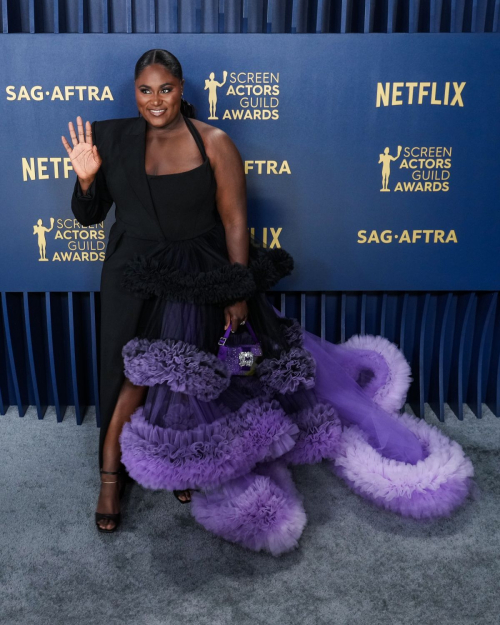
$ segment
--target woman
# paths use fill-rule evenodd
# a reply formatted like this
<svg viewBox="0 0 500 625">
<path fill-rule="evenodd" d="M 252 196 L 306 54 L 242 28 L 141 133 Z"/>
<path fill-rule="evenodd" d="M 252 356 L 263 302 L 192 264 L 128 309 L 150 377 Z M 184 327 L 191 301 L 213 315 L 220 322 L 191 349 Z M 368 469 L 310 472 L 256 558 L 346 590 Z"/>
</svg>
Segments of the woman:
<svg viewBox="0 0 500 625">
<path fill-rule="evenodd" d="M 182 98 L 184 86 L 181 64 L 170 52 L 154 49 L 141 56 L 135 67 L 135 94 L 140 117 L 85 123 L 77 117 L 78 138 L 70 121 L 71 146 L 62 138 L 77 176 L 71 206 L 76 217 L 84 226 L 101 222 L 115 201 L 116 221 L 112 227 L 101 276 L 101 426 L 99 456 L 102 483 L 95 517 L 99 531 L 114 532 L 120 523 L 119 500 L 127 474 L 146 488 L 173 490 L 180 502 L 192 501 L 191 512 L 204 527 L 230 541 L 277 555 L 295 547 L 306 521 L 301 498 L 294 485 L 287 465 L 328 461 L 333 472 L 344 479 L 351 488 L 373 502 L 404 515 L 432 517 L 448 514 L 465 500 L 474 469 L 459 445 L 425 422 L 400 412 L 411 379 L 408 365 L 398 348 L 383 337 L 353 337 L 342 345 L 334 345 L 303 330 L 295 320 L 280 316 L 267 299 L 264 292 L 293 270 L 292 257 L 282 249 L 267 250 L 251 245 L 247 228 L 245 176 L 241 156 L 226 132 L 193 118 L 193 107 Z"/>
</svg>

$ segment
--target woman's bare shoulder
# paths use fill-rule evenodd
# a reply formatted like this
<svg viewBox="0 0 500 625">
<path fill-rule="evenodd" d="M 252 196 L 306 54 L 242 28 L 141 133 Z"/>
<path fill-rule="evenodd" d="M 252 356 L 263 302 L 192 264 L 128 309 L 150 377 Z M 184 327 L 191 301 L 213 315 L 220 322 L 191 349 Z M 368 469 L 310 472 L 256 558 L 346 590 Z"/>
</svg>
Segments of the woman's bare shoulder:
<svg viewBox="0 0 500 625">
<path fill-rule="evenodd" d="M 210 157 L 210 150 L 215 155 L 217 151 L 226 148 L 230 145 L 234 145 L 228 134 L 220 128 L 197 119 L 190 119 L 200 133 L 208 154 Z"/>
<path fill-rule="evenodd" d="M 203 141 L 207 155 L 211 163 L 212 167 L 217 177 L 219 171 L 223 176 L 232 167 L 243 169 L 241 156 L 237 147 L 228 134 L 221 129 L 201 121 L 192 119 L 192 121 L 199 132 Z"/>
</svg>

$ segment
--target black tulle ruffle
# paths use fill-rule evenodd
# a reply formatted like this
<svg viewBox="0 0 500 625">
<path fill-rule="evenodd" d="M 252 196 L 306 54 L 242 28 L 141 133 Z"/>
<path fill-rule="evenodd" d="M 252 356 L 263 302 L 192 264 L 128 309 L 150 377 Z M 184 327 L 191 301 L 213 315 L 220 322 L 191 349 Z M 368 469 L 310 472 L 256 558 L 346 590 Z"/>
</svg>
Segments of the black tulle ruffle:
<svg viewBox="0 0 500 625">
<path fill-rule="evenodd" d="M 149 259 L 143 255 L 136 255 L 127 265 L 123 273 L 122 286 L 144 299 L 155 297 L 172 301 L 199 304 L 214 304 L 222 306 L 226 306 L 239 300 L 246 300 L 255 293 L 256 285 L 252 275 L 248 268 L 238 263 L 224 265 L 216 269 L 195 274 L 172 267 L 164 265 L 156 259 Z"/>
<path fill-rule="evenodd" d="M 258 291 L 265 291 L 276 285 L 280 279 L 291 274 L 294 267 L 293 257 L 288 252 L 281 248 L 274 248 L 269 250 L 264 250 L 260 249 L 256 252 L 250 254 L 249 266 Z"/>
<path fill-rule="evenodd" d="M 225 307 L 241 300 L 248 300 L 257 293 L 265 291 L 277 284 L 280 279 L 291 274 L 294 265 L 292 256 L 282 248 L 268 249 L 250 247 L 248 267 L 238 263 L 231 263 L 223 257 L 214 267 L 213 257 L 208 264 L 211 268 L 203 271 L 203 255 L 186 270 L 175 265 L 168 255 L 149 257 L 143 254 L 136 254 L 127 264 L 124 270 L 121 286 L 143 299 L 154 297 L 171 301 L 198 304 L 212 304 Z"/>
</svg>

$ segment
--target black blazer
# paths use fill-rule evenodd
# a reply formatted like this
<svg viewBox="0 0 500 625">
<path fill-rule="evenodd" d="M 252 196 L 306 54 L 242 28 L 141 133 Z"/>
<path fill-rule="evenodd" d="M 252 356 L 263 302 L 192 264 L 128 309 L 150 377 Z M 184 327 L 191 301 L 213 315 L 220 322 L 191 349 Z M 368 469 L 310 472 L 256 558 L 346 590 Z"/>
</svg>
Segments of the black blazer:
<svg viewBox="0 0 500 625">
<path fill-rule="evenodd" d="M 161 240 L 160 229 L 150 192 L 145 167 L 146 120 L 141 117 L 112 119 L 92 122 L 92 136 L 103 162 L 92 184 L 84 195 L 77 177 L 71 201 L 71 209 L 76 218 L 82 225 L 87 226 L 99 223 L 105 219 L 114 202 L 116 206 L 116 220 L 111 229 L 105 256 L 105 264 L 115 251 L 121 236 L 126 230 L 133 236 L 152 241 Z"/>
</svg>

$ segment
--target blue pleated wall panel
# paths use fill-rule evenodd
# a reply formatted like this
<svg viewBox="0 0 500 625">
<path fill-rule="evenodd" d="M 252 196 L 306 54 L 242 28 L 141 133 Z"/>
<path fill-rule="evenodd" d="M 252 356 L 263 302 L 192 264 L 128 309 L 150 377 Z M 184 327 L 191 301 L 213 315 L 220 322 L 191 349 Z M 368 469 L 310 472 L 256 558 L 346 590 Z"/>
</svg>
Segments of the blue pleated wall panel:
<svg viewBox="0 0 500 625">
<path fill-rule="evenodd" d="M 139 33 L 156 32 L 177 33 L 348 33 L 441 32 L 498 33 L 500 28 L 500 0 L 232 0 L 1 0 L 0 15 L 3 33 Z M 444 403 L 451 407 L 458 419 L 462 419 L 465 402 L 480 419 L 484 404 L 500 417 L 500 316 L 497 292 L 457 293 L 272 293 L 268 297 L 283 312 L 300 320 L 306 329 L 331 341 L 342 342 L 354 334 L 379 334 L 396 343 L 402 350 L 411 365 L 414 379 L 407 399 L 415 413 L 422 416 L 425 403 L 429 403 L 440 419 L 444 419 Z M 1 293 L 0 320 L 0 415 L 12 404 L 24 415 L 28 406 L 35 406 L 41 420 L 48 406 L 55 406 L 58 421 L 62 420 L 68 406 L 75 406 L 76 422 L 81 423 L 89 406 L 96 406 L 96 423 L 100 423 L 98 402 L 99 306 L 99 292 L 47 293 Z"/>
</svg>

